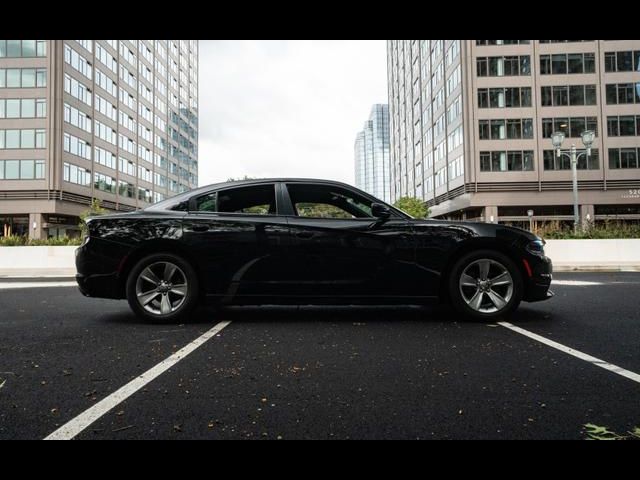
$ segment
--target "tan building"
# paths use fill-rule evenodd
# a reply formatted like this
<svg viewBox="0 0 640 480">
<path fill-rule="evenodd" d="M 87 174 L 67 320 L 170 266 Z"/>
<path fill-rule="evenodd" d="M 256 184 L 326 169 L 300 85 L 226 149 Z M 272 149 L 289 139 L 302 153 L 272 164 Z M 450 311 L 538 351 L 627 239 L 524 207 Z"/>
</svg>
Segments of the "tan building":
<svg viewBox="0 0 640 480">
<path fill-rule="evenodd" d="M 573 220 L 572 174 L 569 159 L 554 156 L 550 138 L 552 131 L 563 130 L 567 136 L 562 148 L 583 147 L 580 136 L 584 130 L 596 130 L 591 157 L 582 156 L 578 163 L 579 202 L 581 219 L 598 220 L 610 217 L 640 220 L 640 40 L 406 40 L 387 42 L 391 151 L 392 201 L 406 195 L 424 199 L 435 217 L 518 223 L 528 221 L 527 210 L 532 209 L 537 220 Z"/>
<path fill-rule="evenodd" d="M 0 236 L 8 234 L 29 235 L 32 239 L 78 234 L 78 216 L 97 197 L 107 209 L 126 211 L 142 207 L 197 186 L 198 96 L 198 42 L 189 40 L 0 40 L 0 226 Z"/>
</svg>

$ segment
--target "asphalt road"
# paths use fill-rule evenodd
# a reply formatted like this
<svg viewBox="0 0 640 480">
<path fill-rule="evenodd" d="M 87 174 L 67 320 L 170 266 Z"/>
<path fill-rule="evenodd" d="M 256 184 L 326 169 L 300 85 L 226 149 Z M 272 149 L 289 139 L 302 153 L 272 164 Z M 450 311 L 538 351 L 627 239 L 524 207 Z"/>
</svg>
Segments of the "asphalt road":
<svg viewBox="0 0 640 480">
<path fill-rule="evenodd" d="M 385 439 L 584 439 L 584 424 L 593 423 L 623 433 L 640 424 L 640 383 L 497 324 L 461 322 L 451 310 L 442 307 L 410 308 L 238 308 L 220 312 L 200 310 L 188 324 L 147 325 L 131 315 L 126 302 L 83 298 L 74 286 L 16 288 L 15 281 L 0 280 L 0 439 L 43 439 L 223 321 L 232 322 L 184 358 L 81 430 L 76 439 Z M 612 364 L 636 375 L 640 372 L 640 273 L 567 274 L 555 274 L 552 301 L 523 305 L 507 322 L 540 336 Z"/>
</svg>

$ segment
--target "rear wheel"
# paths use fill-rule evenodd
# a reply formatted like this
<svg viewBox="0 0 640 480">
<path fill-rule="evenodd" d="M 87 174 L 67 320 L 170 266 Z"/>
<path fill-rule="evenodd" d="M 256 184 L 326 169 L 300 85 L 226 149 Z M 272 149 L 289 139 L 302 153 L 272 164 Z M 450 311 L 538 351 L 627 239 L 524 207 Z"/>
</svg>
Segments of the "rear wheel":
<svg viewBox="0 0 640 480">
<path fill-rule="evenodd" d="M 140 317 L 151 322 L 172 322 L 186 317 L 197 305 L 199 288 L 197 274 L 191 265 L 181 257 L 173 254 L 152 254 L 140 260 L 133 268 L 129 274 L 126 287 L 127 299 L 132 310 Z"/>
<path fill-rule="evenodd" d="M 475 319 L 488 320 L 507 315 L 517 308 L 522 298 L 523 292 L 523 284 L 520 272 L 512 260 L 502 253 L 489 250 L 482 250 L 465 255 L 455 264 L 449 279 L 449 292 L 453 307 L 465 316 Z"/>
</svg>

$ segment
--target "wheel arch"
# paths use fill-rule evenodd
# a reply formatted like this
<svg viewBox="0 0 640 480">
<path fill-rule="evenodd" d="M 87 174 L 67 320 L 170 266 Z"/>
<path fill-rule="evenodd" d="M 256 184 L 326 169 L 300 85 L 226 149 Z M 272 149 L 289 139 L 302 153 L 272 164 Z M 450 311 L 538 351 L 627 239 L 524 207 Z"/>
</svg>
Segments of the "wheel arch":
<svg viewBox="0 0 640 480">
<path fill-rule="evenodd" d="M 522 278 L 523 287 L 526 289 L 526 280 L 528 275 L 521 257 L 517 252 L 517 250 L 507 243 L 495 238 L 474 238 L 461 242 L 458 246 L 448 257 L 445 263 L 440 280 L 439 291 L 439 295 L 441 302 L 449 303 L 449 292 L 448 285 L 453 267 L 458 260 L 463 256 L 478 250 L 492 250 L 505 255 L 514 262 Z"/>
<path fill-rule="evenodd" d="M 187 261 L 195 271 L 197 275 L 201 294 L 206 290 L 204 286 L 205 279 L 203 274 L 195 257 L 189 251 L 186 247 L 176 240 L 164 239 L 157 239 L 146 242 L 125 257 L 119 270 L 118 279 L 119 277 L 118 291 L 122 298 L 126 298 L 126 285 L 129 274 L 135 265 L 143 258 L 152 254 L 160 254 L 164 253 L 177 255 Z"/>
</svg>

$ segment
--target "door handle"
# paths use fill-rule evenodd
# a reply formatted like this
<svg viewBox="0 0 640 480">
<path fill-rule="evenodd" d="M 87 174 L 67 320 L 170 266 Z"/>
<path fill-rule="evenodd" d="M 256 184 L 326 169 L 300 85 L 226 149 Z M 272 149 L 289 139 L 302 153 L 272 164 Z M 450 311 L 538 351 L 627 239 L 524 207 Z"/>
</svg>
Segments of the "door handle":
<svg viewBox="0 0 640 480">
<path fill-rule="evenodd" d="M 306 239 L 311 238 L 315 235 L 314 232 L 303 232 L 305 231 L 296 233 L 296 237 L 303 239 Z"/>
<path fill-rule="evenodd" d="M 205 232 L 209 230 L 209 226 L 207 225 L 196 225 L 192 227 L 191 230 L 195 232 Z"/>
</svg>

